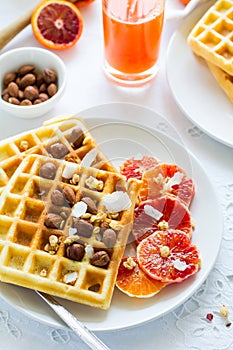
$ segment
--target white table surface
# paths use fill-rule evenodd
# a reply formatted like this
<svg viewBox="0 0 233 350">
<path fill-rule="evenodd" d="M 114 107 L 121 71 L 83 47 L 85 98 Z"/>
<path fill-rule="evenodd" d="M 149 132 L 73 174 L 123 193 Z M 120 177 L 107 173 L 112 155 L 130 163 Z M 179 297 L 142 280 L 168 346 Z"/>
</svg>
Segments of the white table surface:
<svg viewBox="0 0 233 350">
<path fill-rule="evenodd" d="M 161 126 L 166 131 L 166 123 L 171 124 L 182 138 L 184 145 L 197 157 L 209 176 L 216 189 L 222 209 L 224 221 L 224 229 L 221 249 L 215 265 L 206 282 L 192 298 L 172 312 L 146 324 L 128 329 L 111 332 L 98 332 L 98 336 L 113 350 L 118 349 L 150 350 L 154 349 L 165 350 L 170 348 L 174 350 L 193 349 L 200 350 L 233 349 L 233 325 L 227 328 L 218 315 L 218 310 L 222 303 L 228 305 L 230 312 L 229 319 L 233 321 L 232 297 L 233 293 L 233 268 L 232 261 L 233 239 L 233 150 L 210 138 L 189 121 L 175 103 L 166 78 L 166 51 L 170 38 L 182 20 L 165 22 L 160 58 L 161 67 L 155 81 L 147 89 L 131 90 L 120 89 L 108 82 L 102 72 L 102 41 L 100 0 L 96 0 L 92 5 L 82 9 L 85 27 L 82 37 L 75 47 L 67 51 L 57 53 L 64 61 L 68 70 L 68 83 L 64 97 L 49 114 L 43 117 L 31 120 L 17 119 L 0 110 L 0 139 L 41 125 L 42 122 L 50 117 L 68 113 L 76 113 L 90 107 L 112 102 L 128 102 L 153 109 L 165 118 L 165 123 Z M 38 350 L 46 347 L 51 350 L 72 349 L 88 349 L 70 330 L 63 328 L 54 328 L 38 322 L 17 310 L 0 297 L 0 349 L 7 350 Z M 37 0 L 9 0 L 0 2 L 0 29 L 8 24 L 39 1 Z M 12 48 L 24 46 L 40 46 L 33 36 L 30 25 L 2 50 L 2 53 Z M 203 322 L 205 315 L 212 311 L 216 311 L 218 322 L 211 323 Z M 177 0 L 172 0 L 177 6 L 181 8 Z M 187 76 L 187 90 L 190 82 Z"/>
</svg>

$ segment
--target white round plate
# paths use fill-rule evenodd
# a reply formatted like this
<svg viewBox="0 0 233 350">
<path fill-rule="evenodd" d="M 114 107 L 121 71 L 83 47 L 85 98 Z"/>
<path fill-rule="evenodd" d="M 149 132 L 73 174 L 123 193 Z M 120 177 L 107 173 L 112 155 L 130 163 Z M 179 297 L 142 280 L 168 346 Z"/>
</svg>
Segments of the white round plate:
<svg viewBox="0 0 233 350">
<path fill-rule="evenodd" d="M 193 241 L 199 248 L 202 258 L 202 268 L 196 275 L 181 283 L 168 286 L 155 296 L 145 300 L 131 298 L 115 289 L 110 311 L 100 310 L 64 300 L 60 300 L 62 304 L 88 326 L 92 331 L 107 331 L 125 328 L 141 324 L 159 317 L 172 310 L 189 298 L 206 279 L 214 264 L 220 246 L 222 231 L 222 220 L 221 211 L 213 188 L 207 176 L 196 159 L 179 143 L 158 130 L 167 123 L 163 118 L 151 110 L 139 106 L 121 103 L 113 103 L 91 108 L 78 114 L 84 118 L 92 133 L 103 150 L 116 166 L 129 157 L 141 154 L 153 155 L 165 162 L 175 163 L 185 169 L 189 177 L 193 177 L 196 187 L 196 194 L 191 206 L 191 211 L 195 224 L 195 230 L 193 236 Z M 29 316 L 49 325 L 63 327 L 64 325 L 47 305 L 31 290 L 7 284 L 0 283 L 0 295 L 15 307 L 24 312 Z M 151 125 L 148 129 L 144 125 Z M 178 134 L 175 139 L 179 139 Z"/>
<path fill-rule="evenodd" d="M 178 29 L 173 35 L 169 44 L 167 56 L 167 78 L 174 97 L 179 106 L 191 121 L 195 124 L 203 131 L 211 137 L 228 146 L 233 147 L 233 105 L 218 84 L 212 75 L 203 59 L 196 57 L 187 43 L 187 38 L 192 28 L 209 7 L 213 4 L 212 0 L 199 7 L 186 18 Z"/>
</svg>

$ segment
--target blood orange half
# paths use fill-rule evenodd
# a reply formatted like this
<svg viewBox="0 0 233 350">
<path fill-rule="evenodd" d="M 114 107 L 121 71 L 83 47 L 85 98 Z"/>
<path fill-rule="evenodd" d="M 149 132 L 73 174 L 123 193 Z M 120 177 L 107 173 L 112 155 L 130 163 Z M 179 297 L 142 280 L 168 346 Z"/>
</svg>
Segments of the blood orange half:
<svg viewBox="0 0 233 350">
<path fill-rule="evenodd" d="M 158 164 L 158 160 L 154 157 L 150 156 L 144 156 L 139 159 L 133 158 L 131 158 L 127 160 L 121 165 L 120 170 L 121 174 L 123 174 L 127 179 L 131 178 L 135 178 L 139 180 L 141 180 L 143 173 L 148 170 L 152 168 Z"/>
<path fill-rule="evenodd" d="M 142 178 L 143 184 L 139 196 L 140 201 L 143 201 L 147 199 L 152 199 L 157 198 L 165 194 L 169 194 L 173 195 L 177 197 L 184 203 L 189 206 L 191 202 L 194 195 L 195 191 L 193 180 L 187 177 L 184 170 L 178 166 L 174 164 L 159 163 L 157 166 L 145 172 L 144 173 Z"/>
<path fill-rule="evenodd" d="M 167 196 L 141 202 L 135 210 L 135 216 L 134 220 L 132 233 L 134 237 L 137 244 L 145 238 L 153 233 L 158 230 L 165 229 L 177 229 L 183 231 L 191 238 L 192 232 L 192 228 L 191 215 L 189 209 L 180 201 L 175 197 Z"/>
<path fill-rule="evenodd" d="M 79 8 L 90 4 L 96 0 L 78 0 L 73 4 Z"/>
<path fill-rule="evenodd" d="M 142 298 L 148 298 L 153 296 L 158 293 L 161 289 L 165 287 L 166 284 L 151 278 L 139 267 L 136 257 L 124 257 L 122 260 L 118 270 L 118 274 L 116 282 L 116 287 L 124 293 L 131 297 Z M 130 258 L 130 263 L 127 262 Z M 132 264 L 133 261 L 133 266 Z"/>
<path fill-rule="evenodd" d="M 81 13 L 75 5 L 67 1 L 61 0 L 49 0 L 45 1 L 42 1 L 36 8 L 33 13 L 31 20 L 32 29 L 35 36 L 40 43 L 46 47 L 52 49 L 66 49 L 74 46 L 79 39 L 82 33 L 83 29 L 83 21 Z"/>
<path fill-rule="evenodd" d="M 137 257 L 138 263 L 142 270 L 150 277 L 161 282 L 168 283 L 180 282 L 197 272 L 199 268 L 199 262 L 200 260 L 199 253 L 196 246 L 192 244 L 188 235 L 181 231 L 177 230 L 168 230 L 166 231 L 158 231 L 143 240 L 137 247 Z"/>
</svg>

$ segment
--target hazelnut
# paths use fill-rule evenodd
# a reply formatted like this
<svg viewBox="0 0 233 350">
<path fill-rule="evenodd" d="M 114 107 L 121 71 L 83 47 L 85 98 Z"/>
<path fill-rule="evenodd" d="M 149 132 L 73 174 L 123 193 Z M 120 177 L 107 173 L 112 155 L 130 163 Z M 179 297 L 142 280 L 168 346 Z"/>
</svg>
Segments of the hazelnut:
<svg viewBox="0 0 233 350">
<path fill-rule="evenodd" d="M 73 204 L 75 203 L 76 199 L 76 195 L 73 189 L 67 186 L 63 188 L 63 193 L 68 203 Z"/>
<path fill-rule="evenodd" d="M 43 102 L 49 99 L 49 96 L 45 93 L 41 92 L 43 93 L 39 93 L 39 99 Z"/>
<path fill-rule="evenodd" d="M 55 164 L 51 162 L 46 162 L 48 163 L 44 163 L 41 167 L 39 173 L 40 176 L 44 178 L 50 179 L 54 179 L 54 178 L 56 174 L 56 169 L 57 171 Z"/>
<path fill-rule="evenodd" d="M 37 99 L 39 97 L 39 93 L 37 88 L 33 86 L 29 85 L 28 87 L 27 85 L 24 91 L 24 96 L 26 99 L 33 100 Z"/>
<path fill-rule="evenodd" d="M 9 97 L 8 100 L 8 102 L 15 105 L 19 105 L 20 103 L 18 99 L 14 97 Z"/>
<path fill-rule="evenodd" d="M 84 197 L 83 196 L 82 201 L 87 204 L 87 211 L 92 214 L 97 214 L 97 207 L 93 199 L 89 197 Z"/>
<path fill-rule="evenodd" d="M 51 194 L 51 200 L 54 205 L 62 206 L 64 203 L 64 197 L 62 193 L 58 190 L 53 190 Z"/>
<path fill-rule="evenodd" d="M 19 89 L 18 85 L 14 82 L 10 82 L 12 83 L 9 83 L 8 88 L 8 92 L 10 96 L 15 97 L 17 98 L 19 93 Z"/>
<path fill-rule="evenodd" d="M 55 158 L 61 159 L 62 158 L 68 153 L 68 151 L 67 147 L 63 144 L 59 142 L 58 142 L 54 144 L 53 144 L 49 147 L 48 152 Z"/>
<path fill-rule="evenodd" d="M 26 99 L 25 99 L 21 101 L 20 104 L 22 106 L 28 106 L 32 105 L 32 102 L 30 100 Z"/>
<path fill-rule="evenodd" d="M 109 263 L 110 259 L 110 258 L 107 252 L 105 251 L 99 251 L 95 253 L 91 259 L 91 264 L 97 267 L 104 267 Z"/>
<path fill-rule="evenodd" d="M 78 219 L 73 221 L 73 227 L 77 229 L 78 233 L 78 235 L 89 238 L 90 237 L 91 237 L 93 230 L 93 225 L 87 221 L 86 221 L 82 219 Z"/>
<path fill-rule="evenodd" d="M 60 215 L 53 213 L 48 213 L 45 217 L 44 222 L 45 226 L 49 228 L 53 228 L 57 229 L 60 228 L 61 222 L 62 224 L 63 219 Z"/>
<path fill-rule="evenodd" d="M 55 95 L 57 91 L 57 85 L 53 83 L 51 83 L 47 88 L 48 95 L 51 97 Z"/>
<path fill-rule="evenodd" d="M 24 65 L 20 67 L 19 66 L 18 72 L 19 76 L 22 76 L 32 72 L 35 70 L 35 66 L 33 65 L 27 64 L 29 65 Z"/>
<path fill-rule="evenodd" d="M 35 75 L 30 73 L 29 73 L 25 75 L 21 78 L 20 82 L 19 86 L 20 84 L 20 88 L 24 89 L 26 86 L 33 85 L 35 83 L 36 79 Z"/>
<path fill-rule="evenodd" d="M 43 74 L 44 81 L 48 84 L 56 82 L 57 78 L 57 75 L 55 71 L 51 69 L 45 68 Z"/>
<path fill-rule="evenodd" d="M 3 81 L 4 85 L 6 85 L 6 86 L 10 83 L 14 81 L 15 81 L 16 77 L 16 73 L 14 72 L 10 72 L 6 74 Z"/>
<path fill-rule="evenodd" d="M 70 245 L 66 248 L 66 253 L 67 257 L 73 260 L 77 261 L 81 261 L 85 253 L 85 248 L 83 244 L 78 243 L 74 243 Z"/>
<path fill-rule="evenodd" d="M 115 245 L 116 241 L 116 234 L 114 230 L 110 228 L 109 228 L 105 230 L 103 234 L 103 238 L 102 240 L 104 244 L 105 244 L 107 248 L 111 248 Z"/>
<path fill-rule="evenodd" d="M 69 142 L 73 144 L 73 145 L 76 149 L 80 147 L 82 144 L 85 137 L 85 136 L 82 129 L 78 127 L 77 127 L 73 129 L 69 138 Z"/>
</svg>

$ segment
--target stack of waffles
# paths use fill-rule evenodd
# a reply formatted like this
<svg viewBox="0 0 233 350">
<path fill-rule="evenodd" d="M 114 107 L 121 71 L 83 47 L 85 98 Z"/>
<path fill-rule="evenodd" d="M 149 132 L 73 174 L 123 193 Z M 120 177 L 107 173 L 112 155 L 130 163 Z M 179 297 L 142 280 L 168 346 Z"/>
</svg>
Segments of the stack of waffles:
<svg viewBox="0 0 233 350">
<path fill-rule="evenodd" d="M 2 142 L 0 147 L 1 167 L 0 181 L 1 185 L 0 212 L 0 280 L 47 293 L 80 303 L 104 309 L 109 309 L 118 270 L 132 225 L 134 209 L 141 183 L 133 179 L 126 181 L 124 176 L 118 174 L 109 160 L 105 157 L 91 134 L 81 119 L 71 117 L 64 119 L 53 120 L 40 128 Z"/>
<path fill-rule="evenodd" d="M 220 86 L 233 103 L 233 0 L 218 0 L 213 6 L 212 5 L 194 27 L 188 37 L 188 43 L 195 54 L 205 59 L 211 72 Z"/>
</svg>

